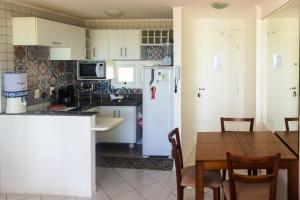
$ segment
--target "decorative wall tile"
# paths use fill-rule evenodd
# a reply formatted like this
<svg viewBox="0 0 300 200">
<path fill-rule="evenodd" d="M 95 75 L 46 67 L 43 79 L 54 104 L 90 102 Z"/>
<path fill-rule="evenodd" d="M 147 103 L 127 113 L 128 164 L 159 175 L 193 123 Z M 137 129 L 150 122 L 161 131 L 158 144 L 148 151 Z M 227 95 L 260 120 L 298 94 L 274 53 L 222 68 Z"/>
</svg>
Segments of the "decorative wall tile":
<svg viewBox="0 0 300 200">
<path fill-rule="evenodd" d="M 28 80 L 28 93 L 27 102 L 28 106 L 38 104 L 44 102 L 48 102 L 49 100 L 50 87 L 54 87 L 56 91 L 58 88 L 76 84 L 76 76 L 73 75 L 76 71 L 76 62 L 72 61 L 53 61 L 49 60 L 50 50 L 49 52 L 49 47 L 39 46 L 15 46 L 14 55 L 15 53 L 15 70 L 19 72 L 27 72 Z M 34 97 L 34 92 L 36 89 L 40 89 L 40 98 L 36 99 Z M 68 74 L 66 71 L 66 64 L 68 67 Z"/>
<path fill-rule="evenodd" d="M 37 60 L 38 52 L 38 47 L 36 46 L 28 46 L 27 49 L 27 59 L 31 61 L 33 61 Z"/>
</svg>

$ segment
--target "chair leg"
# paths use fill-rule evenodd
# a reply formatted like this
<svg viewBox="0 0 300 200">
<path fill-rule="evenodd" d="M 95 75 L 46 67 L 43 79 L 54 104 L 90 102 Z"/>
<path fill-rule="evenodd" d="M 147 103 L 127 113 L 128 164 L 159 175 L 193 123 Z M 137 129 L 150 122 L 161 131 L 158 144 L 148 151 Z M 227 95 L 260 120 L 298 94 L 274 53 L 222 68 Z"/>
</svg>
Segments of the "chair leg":
<svg viewBox="0 0 300 200">
<path fill-rule="evenodd" d="M 222 172 L 222 180 L 225 181 L 226 179 L 226 169 L 223 169 Z"/>
<path fill-rule="evenodd" d="M 254 169 L 252 170 L 253 176 L 257 176 L 257 169 Z"/>
<path fill-rule="evenodd" d="M 248 176 L 251 176 L 253 174 L 251 172 L 253 171 L 250 169 L 246 170 L 248 171 Z"/>
<path fill-rule="evenodd" d="M 214 200 L 220 200 L 220 188 L 213 188 L 212 187 L 213 191 Z"/>
<path fill-rule="evenodd" d="M 177 186 L 177 200 L 183 200 L 183 195 L 184 197 L 183 193 L 184 195 L 184 187 L 180 186 Z"/>
<path fill-rule="evenodd" d="M 273 170 L 271 169 L 267 169 L 266 174 L 267 172 L 267 176 L 268 175 L 273 173 Z"/>
</svg>

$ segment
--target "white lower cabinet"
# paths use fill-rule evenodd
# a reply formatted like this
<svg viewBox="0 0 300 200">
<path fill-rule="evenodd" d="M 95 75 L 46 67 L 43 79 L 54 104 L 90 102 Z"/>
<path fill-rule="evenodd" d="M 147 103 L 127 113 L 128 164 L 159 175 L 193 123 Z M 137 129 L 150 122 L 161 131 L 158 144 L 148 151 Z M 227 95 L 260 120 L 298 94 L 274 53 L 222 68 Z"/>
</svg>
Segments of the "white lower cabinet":
<svg viewBox="0 0 300 200">
<path fill-rule="evenodd" d="M 136 106 L 99 106 L 98 109 L 99 115 L 102 117 L 119 117 L 124 118 L 124 121 L 118 126 L 110 131 L 98 133 L 96 135 L 96 142 L 100 142 L 121 143 L 127 143 L 132 144 L 136 143 Z"/>
</svg>

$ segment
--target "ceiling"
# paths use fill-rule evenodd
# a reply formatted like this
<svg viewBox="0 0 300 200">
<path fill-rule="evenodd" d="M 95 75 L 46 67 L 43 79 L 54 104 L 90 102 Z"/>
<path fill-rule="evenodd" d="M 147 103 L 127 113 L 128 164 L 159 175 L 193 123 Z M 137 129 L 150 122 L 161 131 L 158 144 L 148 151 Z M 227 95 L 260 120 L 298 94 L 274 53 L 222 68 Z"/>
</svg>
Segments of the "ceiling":
<svg viewBox="0 0 300 200">
<path fill-rule="evenodd" d="M 172 18 L 172 7 L 181 6 L 204 6 L 209 8 L 211 4 L 215 0 L 12 0 L 13 2 L 20 3 L 56 12 L 86 20 L 112 19 L 104 15 L 105 10 L 116 9 L 120 10 L 124 12 L 124 16 L 116 19 L 168 19 Z M 263 0 L 224 0 L 230 4 L 229 8 L 242 9 L 246 9 L 261 2 Z"/>
</svg>

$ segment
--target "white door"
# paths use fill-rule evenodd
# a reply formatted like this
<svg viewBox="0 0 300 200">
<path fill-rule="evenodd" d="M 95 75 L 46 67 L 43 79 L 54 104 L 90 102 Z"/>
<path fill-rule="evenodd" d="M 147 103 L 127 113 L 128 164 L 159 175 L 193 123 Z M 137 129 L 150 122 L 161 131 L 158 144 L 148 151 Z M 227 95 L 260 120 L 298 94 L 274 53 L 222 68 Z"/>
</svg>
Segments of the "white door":
<svg viewBox="0 0 300 200">
<path fill-rule="evenodd" d="M 108 30 L 94 30 L 91 32 L 92 38 L 92 49 L 93 47 L 92 57 L 96 59 L 103 60 L 107 60 L 109 57 L 108 53 L 109 47 L 109 35 Z"/>
<path fill-rule="evenodd" d="M 125 30 L 123 31 L 124 35 L 124 50 L 125 58 L 128 59 L 133 60 L 137 60 L 141 59 L 140 39 L 140 30 Z"/>
<path fill-rule="evenodd" d="M 239 33 L 229 32 L 207 32 L 199 34 L 197 44 L 199 51 L 197 52 L 198 58 L 197 64 L 198 64 L 196 77 L 197 83 L 197 108 L 196 112 L 197 118 L 196 124 L 197 131 L 220 131 L 220 117 L 239 117 L 239 86 L 238 82 L 240 57 L 241 57 L 239 49 L 240 35 Z M 230 127 L 230 129 L 236 128 L 238 127 Z"/>
<path fill-rule="evenodd" d="M 285 33 L 277 32 L 275 33 L 270 33 L 268 36 L 268 50 L 269 48 L 268 57 L 268 89 L 267 87 L 268 95 L 268 111 L 267 109 L 268 117 L 268 121 L 272 126 L 274 130 L 285 130 L 284 117 L 298 117 L 299 81 L 299 42 L 297 33 Z M 298 124 L 290 122 L 291 130 L 297 130 Z M 277 57 L 274 55 L 278 55 L 279 60 L 277 64 L 273 57 Z"/>
<path fill-rule="evenodd" d="M 119 60 L 124 59 L 125 55 L 124 43 L 124 39 L 123 30 L 109 30 L 109 58 L 113 60 Z"/>
</svg>

